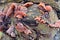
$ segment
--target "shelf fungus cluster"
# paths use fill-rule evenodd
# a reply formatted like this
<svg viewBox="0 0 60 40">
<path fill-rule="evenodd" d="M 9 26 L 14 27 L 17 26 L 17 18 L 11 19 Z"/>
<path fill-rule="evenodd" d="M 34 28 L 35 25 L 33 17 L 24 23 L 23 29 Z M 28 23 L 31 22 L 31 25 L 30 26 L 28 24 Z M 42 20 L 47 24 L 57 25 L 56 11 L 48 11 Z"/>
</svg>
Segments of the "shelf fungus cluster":
<svg viewBox="0 0 60 40">
<path fill-rule="evenodd" d="M 39 25 L 39 23 L 42 23 L 42 24 L 47 24 L 48 26 L 50 26 L 50 27 L 58 27 L 59 29 L 60 25 L 59 24 L 60 24 L 60 21 L 57 22 L 55 22 L 55 24 L 50 24 L 42 18 L 44 17 L 50 21 L 50 16 L 49 16 L 49 13 L 53 8 L 49 4 L 46 4 L 44 2 L 40 2 L 39 4 L 35 4 L 33 2 L 27 2 L 28 3 L 20 4 L 19 6 L 18 3 L 12 3 L 8 6 L 6 8 L 5 7 L 3 11 L 0 11 L 0 30 L 1 32 L 4 32 L 12 37 L 16 37 L 16 35 L 15 33 L 14 30 L 17 30 L 19 32 L 23 34 L 24 33 L 25 35 L 29 35 L 32 34 L 33 32 L 32 32 L 33 29 L 32 27 L 37 27 Z M 33 7 L 31 8 L 31 7 Z M 38 8 L 36 9 L 36 8 Z M 30 9 L 32 9 L 30 10 Z M 30 8 L 30 9 L 29 9 Z M 35 9 L 34 8 L 35 8 Z M 38 10 L 37 10 L 38 9 Z M 39 12 L 39 13 L 38 12 Z M 31 28 L 30 28 L 31 27 Z"/>
</svg>

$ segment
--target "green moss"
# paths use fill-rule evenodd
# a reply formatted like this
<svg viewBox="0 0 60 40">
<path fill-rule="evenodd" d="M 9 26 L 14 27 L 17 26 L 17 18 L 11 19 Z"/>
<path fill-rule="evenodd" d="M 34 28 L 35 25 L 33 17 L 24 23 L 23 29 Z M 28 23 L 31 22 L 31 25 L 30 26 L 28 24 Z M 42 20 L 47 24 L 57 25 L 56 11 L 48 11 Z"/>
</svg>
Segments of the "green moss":
<svg viewBox="0 0 60 40">
<path fill-rule="evenodd" d="M 59 7 L 57 3 L 53 0 L 31 0 L 29 1 L 38 2 L 44 2 L 51 5 L 53 7 L 54 7 L 55 10 L 59 10 Z"/>
</svg>

